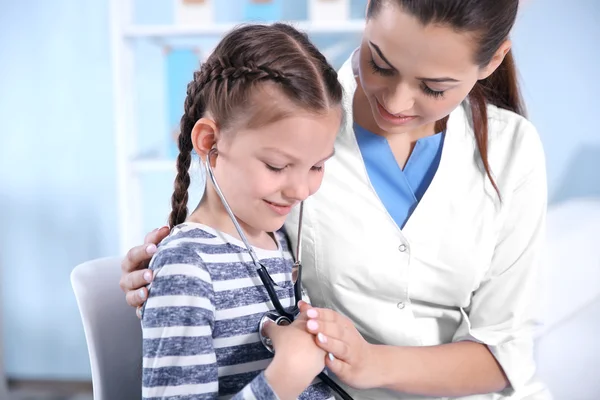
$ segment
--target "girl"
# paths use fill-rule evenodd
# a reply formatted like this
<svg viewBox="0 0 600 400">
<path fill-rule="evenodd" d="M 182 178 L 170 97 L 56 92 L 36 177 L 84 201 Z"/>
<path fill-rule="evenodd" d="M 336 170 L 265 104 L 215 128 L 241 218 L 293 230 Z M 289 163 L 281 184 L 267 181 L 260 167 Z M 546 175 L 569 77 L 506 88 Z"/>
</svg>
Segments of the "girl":
<svg viewBox="0 0 600 400">
<path fill-rule="evenodd" d="M 275 349 L 274 359 L 261 343 L 258 332 L 259 319 L 272 305 L 243 244 L 213 185 L 208 184 L 198 207 L 188 216 L 187 209 L 190 164 L 192 149 L 209 165 L 224 196 L 255 253 L 278 285 L 277 296 L 285 306 L 290 306 L 294 298 L 292 279 L 292 257 L 284 235 L 278 232 L 291 210 L 318 189 L 322 180 L 325 161 L 333 155 L 333 146 L 342 118 L 342 91 L 336 73 L 306 37 L 288 25 L 277 24 L 270 26 L 251 25 L 234 30 L 223 39 L 189 84 L 178 144 L 177 174 L 170 218 L 171 233 L 160 245 L 150 264 L 154 277 L 142 315 L 143 339 L 143 398 L 148 399 L 208 399 L 223 396 L 252 399 L 326 399 L 332 396 L 323 382 L 311 383 L 324 366 L 325 353 L 317 347 L 300 319 L 285 328 L 270 323 L 265 329 Z"/>
<path fill-rule="evenodd" d="M 539 270 L 537 263 L 544 230 L 546 206 L 546 183 L 544 153 L 536 128 L 524 117 L 509 36 L 517 14 L 519 0 L 370 0 L 362 42 L 338 73 L 345 92 L 344 107 L 349 116 L 336 141 L 336 157 L 330 162 L 320 191 L 305 204 L 303 255 L 305 288 L 314 306 L 306 329 L 317 336 L 315 342 L 336 357 L 325 362 L 341 381 L 356 389 L 348 391 L 357 399 L 392 399 L 453 398 L 485 400 L 549 398 L 544 386 L 536 380 L 533 351 Z M 143 286 L 145 270 L 140 271 L 153 248 L 147 244 L 132 250 L 123 264 L 123 288 L 127 291 Z M 286 231 L 295 241 L 296 215 L 286 221 Z M 135 291 L 126 295 L 131 305 L 142 304 Z M 153 243 L 165 235 L 159 230 L 148 238 Z"/>
</svg>

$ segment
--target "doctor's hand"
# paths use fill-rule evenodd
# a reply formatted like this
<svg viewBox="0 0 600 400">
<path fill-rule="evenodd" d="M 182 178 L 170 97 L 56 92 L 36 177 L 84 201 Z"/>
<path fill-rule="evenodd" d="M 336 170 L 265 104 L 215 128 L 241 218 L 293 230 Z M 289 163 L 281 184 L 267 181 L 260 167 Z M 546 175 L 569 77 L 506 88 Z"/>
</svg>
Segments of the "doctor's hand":
<svg viewBox="0 0 600 400">
<path fill-rule="evenodd" d="M 377 368 L 372 357 L 376 346 L 367 342 L 358 331 L 350 319 L 330 309 L 317 308 L 304 304 L 300 308 L 301 314 L 308 318 L 306 325 L 307 331 L 315 335 L 314 340 L 319 347 L 330 354 L 326 359 L 326 366 L 340 379 L 345 383 L 357 389 L 363 389 L 379 387 Z"/>
<path fill-rule="evenodd" d="M 147 268 L 150 260 L 157 249 L 157 245 L 168 235 L 169 231 L 168 227 L 162 227 L 147 234 L 143 244 L 130 249 L 121 264 L 122 274 L 120 281 L 120 287 L 126 294 L 126 300 L 129 305 L 133 307 L 137 307 L 137 314 L 139 318 L 140 306 L 144 303 L 148 296 L 148 292 L 145 286 L 152 281 L 153 277 L 152 271 Z"/>
</svg>

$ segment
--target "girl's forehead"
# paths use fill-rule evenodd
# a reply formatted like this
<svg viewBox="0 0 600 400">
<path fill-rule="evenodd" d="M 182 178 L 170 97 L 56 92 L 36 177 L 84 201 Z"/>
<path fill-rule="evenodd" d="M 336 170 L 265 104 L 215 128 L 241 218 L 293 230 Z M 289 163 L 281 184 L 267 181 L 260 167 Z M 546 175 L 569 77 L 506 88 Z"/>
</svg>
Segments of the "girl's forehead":
<svg viewBox="0 0 600 400">
<path fill-rule="evenodd" d="M 341 122 L 340 110 L 332 109 L 323 114 L 308 113 L 300 110 L 298 114 L 294 114 L 260 127 L 252 128 L 241 128 L 231 138 L 230 144 L 245 152 L 249 151 L 276 150 L 270 153 L 285 153 L 295 155 L 299 157 L 308 153 L 311 158 L 317 157 L 324 153 L 326 157 L 331 151 Z"/>
</svg>

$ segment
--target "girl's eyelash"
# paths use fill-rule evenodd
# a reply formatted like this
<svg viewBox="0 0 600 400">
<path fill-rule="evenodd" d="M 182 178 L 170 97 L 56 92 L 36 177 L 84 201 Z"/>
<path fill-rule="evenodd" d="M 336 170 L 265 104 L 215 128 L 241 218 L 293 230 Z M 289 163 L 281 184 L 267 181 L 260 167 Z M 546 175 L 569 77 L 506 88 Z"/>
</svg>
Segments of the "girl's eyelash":
<svg viewBox="0 0 600 400">
<path fill-rule="evenodd" d="M 421 88 L 426 95 L 435 98 L 442 98 L 444 95 L 445 91 L 437 91 L 433 90 L 430 88 L 424 83 L 422 83 L 421 86 Z"/>
<path fill-rule="evenodd" d="M 280 168 L 278 168 L 273 166 L 266 163 L 265 164 L 266 168 L 273 172 L 278 173 L 282 172 L 285 168 L 286 167 Z"/>
<path fill-rule="evenodd" d="M 395 71 L 391 69 L 382 68 L 377 65 L 372 58 L 368 61 L 374 73 L 379 74 L 383 76 L 392 76 Z M 444 96 L 445 91 L 436 91 L 431 89 L 424 83 L 422 83 L 421 86 L 422 91 L 428 96 L 435 98 L 440 98 Z"/>
<path fill-rule="evenodd" d="M 382 68 L 378 66 L 377 65 L 372 58 L 368 61 L 374 73 L 379 74 L 383 76 L 391 76 L 395 73 L 393 69 L 388 69 Z"/>
<path fill-rule="evenodd" d="M 268 169 L 273 172 L 277 173 L 281 173 L 285 168 L 286 167 L 280 168 L 278 168 L 266 163 L 264 163 L 267 168 Z M 310 169 L 317 172 L 321 172 L 323 170 L 323 166 L 314 166 Z"/>
</svg>

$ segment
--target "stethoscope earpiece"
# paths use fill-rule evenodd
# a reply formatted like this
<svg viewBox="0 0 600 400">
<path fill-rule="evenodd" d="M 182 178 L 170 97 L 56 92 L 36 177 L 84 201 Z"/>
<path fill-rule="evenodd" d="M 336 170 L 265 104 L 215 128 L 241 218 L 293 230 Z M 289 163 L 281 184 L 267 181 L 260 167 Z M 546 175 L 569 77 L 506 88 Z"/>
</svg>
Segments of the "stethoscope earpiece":
<svg viewBox="0 0 600 400">
<path fill-rule="evenodd" d="M 206 164 L 211 167 L 211 172 L 212 174 L 212 169 L 211 160 L 212 158 L 218 155 L 218 150 L 215 143 L 211 149 L 210 149 L 206 155 L 205 165 Z"/>
</svg>

